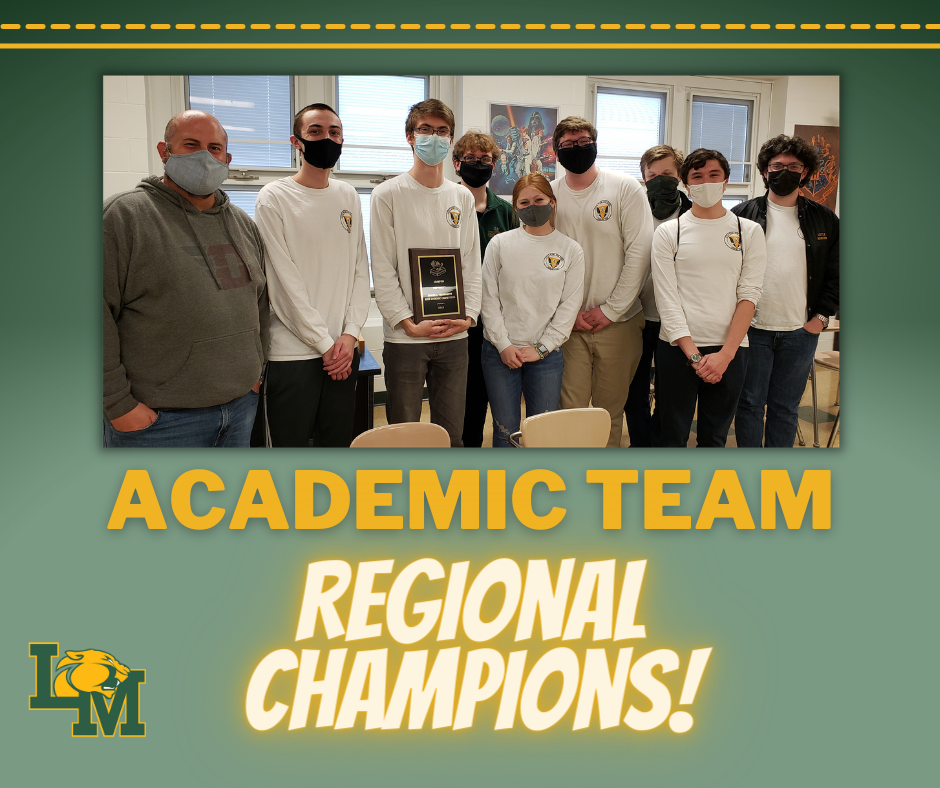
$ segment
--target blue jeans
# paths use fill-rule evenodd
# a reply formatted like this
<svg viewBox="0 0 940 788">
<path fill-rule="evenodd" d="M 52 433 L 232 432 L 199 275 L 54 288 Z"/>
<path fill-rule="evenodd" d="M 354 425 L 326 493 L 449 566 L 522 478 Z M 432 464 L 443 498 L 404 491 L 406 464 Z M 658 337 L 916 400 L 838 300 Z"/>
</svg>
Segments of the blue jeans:
<svg viewBox="0 0 940 788">
<path fill-rule="evenodd" d="M 762 443 L 766 447 L 793 447 L 798 425 L 798 407 L 804 391 L 818 342 L 818 336 L 800 328 L 792 331 L 778 332 L 751 327 L 748 332 L 750 352 L 746 377 L 735 419 L 735 432 L 738 447 L 760 447 Z M 766 425 L 763 419 L 766 405 Z"/>
<path fill-rule="evenodd" d="M 157 418 L 146 429 L 130 432 L 120 432 L 114 429 L 108 418 L 104 416 L 104 446 L 126 448 L 131 447 L 198 448 L 224 447 L 247 448 L 258 405 L 259 395 L 251 390 L 245 395 L 223 405 L 201 408 L 177 409 L 157 409 Z"/>
<path fill-rule="evenodd" d="M 493 448 L 509 448 L 509 435 L 519 429 L 521 420 L 521 396 L 525 398 L 527 416 L 560 409 L 560 398 L 564 361 L 562 352 L 558 348 L 540 361 L 524 363 L 521 368 L 512 369 L 505 365 L 495 347 L 488 341 L 484 341 L 482 351 L 482 365 L 493 418 Z"/>
</svg>

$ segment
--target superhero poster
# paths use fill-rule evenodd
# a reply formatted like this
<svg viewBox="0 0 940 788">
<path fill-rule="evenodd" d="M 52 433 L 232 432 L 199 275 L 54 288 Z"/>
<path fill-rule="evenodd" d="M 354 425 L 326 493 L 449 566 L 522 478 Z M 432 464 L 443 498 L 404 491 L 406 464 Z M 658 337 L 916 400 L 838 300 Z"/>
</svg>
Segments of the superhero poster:
<svg viewBox="0 0 940 788">
<path fill-rule="evenodd" d="M 535 107 L 520 105 L 489 103 L 490 124 L 489 129 L 501 151 L 489 186 L 498 195 L 511 195 L 515 183 L 524 175 L 532 173 L 543 174 L 550 182 L 555 177 L 555 157 L 551 143 L 558 116 L 558 108 Z"/>
<path fill-rule="evenodd" d="M 839 174 L 839 126 L 794 125 L 794 135 L 804 139 L 814 147 L 819 158 L 819 169 L 800 190 L 801 195 L 824 205 L 832 210 L 836 208 Z"/>
</svg>

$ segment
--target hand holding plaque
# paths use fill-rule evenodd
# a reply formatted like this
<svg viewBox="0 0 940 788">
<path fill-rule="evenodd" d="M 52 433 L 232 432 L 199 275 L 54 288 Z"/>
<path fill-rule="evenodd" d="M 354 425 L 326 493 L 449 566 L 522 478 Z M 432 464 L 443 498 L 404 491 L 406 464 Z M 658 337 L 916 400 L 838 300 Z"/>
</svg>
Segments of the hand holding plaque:
<svg viewBox="0 0 940 788">
<path fill-rule="evenodd" d="M 411 248 L 409 254 L 413 302 L 413 319 L 415 323 L 427 320 L 452 319 L 466 320 L 460 250 L 456 248 L 444 249 Z"/>
</svg>

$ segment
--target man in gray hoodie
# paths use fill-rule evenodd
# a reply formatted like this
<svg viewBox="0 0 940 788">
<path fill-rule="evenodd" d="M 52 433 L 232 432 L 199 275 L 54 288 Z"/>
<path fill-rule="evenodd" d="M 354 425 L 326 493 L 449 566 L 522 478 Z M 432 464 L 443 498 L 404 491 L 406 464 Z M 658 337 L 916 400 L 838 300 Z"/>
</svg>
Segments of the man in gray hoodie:
<svg viewBox="0 0 940 788">
<path fill-rule="evenodd" d="M 165 165 L 165 176 L 145 178 L 134 190 L 109 197 L 104 204 L 104 388 L 104 446 L 156 446 L 179 447 L 248 446 L 256 409 L 269 316 L 264 270 L 264 245 L 256 226 L 244 212 L 232 205 L 220 187 L 228 172 L 227 136 L 216 117 L 191 109 L 172 118 L 157 148 Z"/>
</svg>

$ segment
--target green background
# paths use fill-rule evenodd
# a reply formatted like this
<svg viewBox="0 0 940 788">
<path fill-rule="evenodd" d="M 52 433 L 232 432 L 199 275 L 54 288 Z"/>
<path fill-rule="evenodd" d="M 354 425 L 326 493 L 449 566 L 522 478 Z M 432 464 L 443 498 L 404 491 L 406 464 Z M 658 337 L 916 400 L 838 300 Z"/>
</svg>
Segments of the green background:
<svg viewBox="0 0 940 788">
<path fill-rule="evenodd" d="M 936 526 L 929 500 L 936 483 L 934 408 L 937 375 L 933 349 L 937 284 L 933 197 L 938 51 L 871 50 L 546 50 L 402 51 L 0 50 L 3 79 L 3 243 L 5 365 L 0 572 L 3 625 L 0 653 L 0 775 L 21 784 L 244 785 L 269 783 L 428 785 L 626 783 L 748 786 L 917 784 L 929 781 L 936 738 Z M 846 423 L 837 451 L 624 452 L 301 452 L 103 451 L 100 434 L 100 236 L 102 75 L 111 74 L 220 73 L 413 73 L 756 74 L 838 74 L 841 79 L 842 240 Z M 492 731 L 484 715 L 472 730 L 403 732 L 305 730 L 255 733 L 244 719 L 244 694 L 253 666 L 274 648 L 291 648 L 307 562 L 396 558 L 396 568 L 423 556 L 481 564 L 496 557 L 649 560 L 638 616 L 650 635 L 636 651 L 673 647 L 686 663 L 691 648 L 715 647 L 692 711 L 696 724 L 690 733 L 570 730 L 571 715 L 548 732 Z M 354 483 L 355 468 L 429 468 L 445 474 L 454 468 L 506 468 L 510 482 L 530 468 L 545 467 L 562 475 L 569 489 L 555 497 L 569 514 L 554 531 L 529 532 L 508 513 L 506 531 L 362 532 L 351 518 L 328 532 L 273 532 L 256 520 L 243 532 L 189 532 L 171 518 L 169 488 L 185 469 L 210 468 L 228 487 L 211 501 L 231 512 L 248 469 L 269 468 L 290 515 L 295 468 L 326 468 Z M 677 513 L 697 514 L 714 469 L 735 468 L 757 516 L 760 469 L 832 468 L 832 531 L 736 532 L 727 520 L 704 532 L 643 531 L 641 488 L 627 491 L 622 531 L 601 531 L 599 489 L 584 483 L 587 468 L 687 468 L 693 477 Z M 852 3 L 850 17 L 837 9 L 703 14 L 700 4 L 675 4 L 668 13 L 629 13 L 546 2 L 538 21 L 500 3 L 409 18 L 361 4 L 317 15 L 305 4 L 267 16 L 250 4 L 234 3 L 214 13 L 128 12 L 124 5 L 5 18 L 2 22 L 415 22 L 931 23 L 915 5 Z M 28 712 L 34 670 L 29 641 L 56 641 L 68 649 L 101 648 L 148 675 L 141 694 L 145 739 L 71 739 L 72 712 Z M 940 31 L 514 32 L 321 33 L 162 33 L 1 31 L 0 41 L 327 41 L 681 41 L 939 42 Z M 138 521 L 115 533 L 105 527 L 126 469 L 148 469 L 168 518 L 168 531 L 148 533 Z"/>
</svg>

